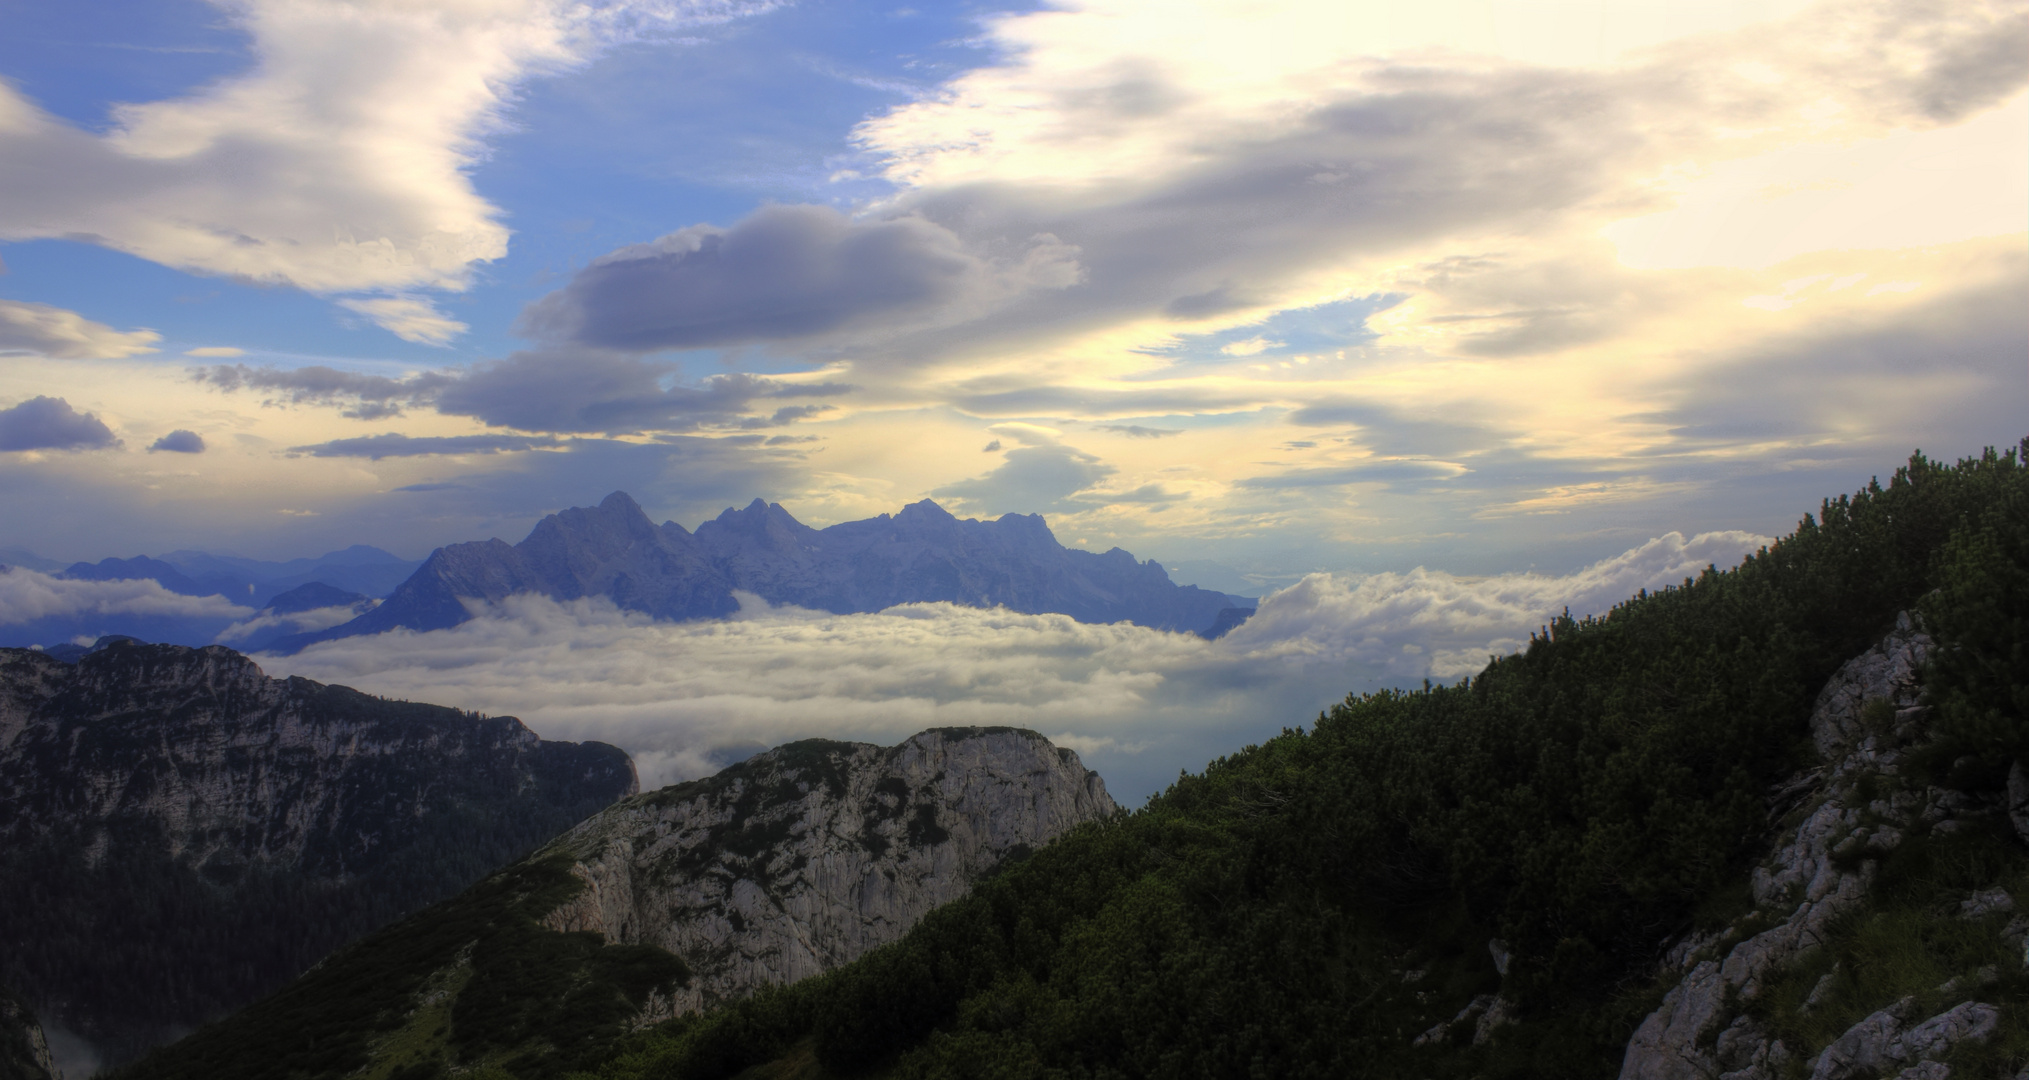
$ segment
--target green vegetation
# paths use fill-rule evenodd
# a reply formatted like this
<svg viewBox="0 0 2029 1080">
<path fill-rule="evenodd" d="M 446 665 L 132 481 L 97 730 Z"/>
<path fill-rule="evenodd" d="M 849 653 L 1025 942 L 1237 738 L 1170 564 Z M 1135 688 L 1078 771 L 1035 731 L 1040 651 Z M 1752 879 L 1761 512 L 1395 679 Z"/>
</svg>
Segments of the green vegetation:
<svg viewBox="0 0 2029 1080">
<path fill-rule="evenodd" d="M 272 1080 L 343 1075 L 363 1069 L 386 1080 L 429 1080 L 455 1065 L 484 1067 L 524 1080 L 555 1078 L 605 1055 L 654 991 L 680 984 L 689 977 L 681 961 L 652 946 L 605 946 L 598 934 L 550 932 L 535 921 L 584 888 L 562 860 L 546 860 L 514 866 L 428 911 L 344 948 L 283 990 L 222 1024 L 208 1027 L 130 1067 L 114 1077 Z"/>
<path fill-rule="evenodd" d="M 1185 776 L 1141 812 L 1073 833 L 930 916 L 903 940 L 823 977 L 637 1036 L 596 1073 L 605 1078 L 730 1077 L 744 1070 L 908 1077 L 1344 1076 L 1613 1076 L 1630 1032 L 1660 997 L 1652 976 L 1659 945 L 1701 922 L 1712 926 L 1741 911 L 1738 883 L 1770 834 L 1768 790 L 1809 759 L 1808 708 L 1826 678 L 1918 602 L 1945 644 L 1930 682 L 1956 746 L 1954 780 L 1991 790 L 2023 743 L 2029 472 L 2013 449 L 1945 466 L 1917 456 L 1888 483 L 1828 502 L 1791 535 L 1738 567 L 1630 600 L 1600 619 L 1559 619 L 1524 650 L 1457 686 L 1352 697 L 1316 721 Z M 1852 965 L 1913 935 L 1935 954 L 1893 980 L 1910 986 L 1967 957 L 1925 912 L 1966 873 L 1922 870 L 1963 856 L 1918 843 L 1884 904 L 1850 925 Z M 1471 1047 L 1468 1022 L 1419 1047 L 1410 1042 L 1496 987 L 1517 1003 L 1522 1021 Z M 1506 977 L 1497 976 L 1487 946 L 1497 936 L 1515 952 Z M 2021 1038 L 2022 1017 L 2011 1012 L 2003 1052 Z"/>
</svg>

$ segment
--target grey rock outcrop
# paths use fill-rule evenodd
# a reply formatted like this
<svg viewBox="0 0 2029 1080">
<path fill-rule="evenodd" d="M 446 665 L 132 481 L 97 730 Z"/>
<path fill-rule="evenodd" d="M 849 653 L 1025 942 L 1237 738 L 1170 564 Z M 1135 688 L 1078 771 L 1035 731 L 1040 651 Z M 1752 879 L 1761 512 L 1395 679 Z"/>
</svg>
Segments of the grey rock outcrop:
<svg viewBox="0 0 2029 1080">
<path fill-rule="evenodd" d="M 1767 1036 L 1744 1013 L 1775 975 L 1822 943 L 1832 921 L 1865 901 L 1881 857 L 1919 828 L 1950 832 L 1958 815 L 1976 810 L 1961 793 L 1943 789 L 1901 790 L 1876 799 L 1862 778 L 1897 776 L 1906 743 L 1921 736 L 1924 715 L 1918 679 L 1932 641 L 1907 613 L 1880 643 L 1841 667 L 1819 694 L 1810 718 L 1811 737 L 1827 763 L 1791 787 L 1814 792 L 1819 800 L 1782 838 L 1769 858 L 1753 871 L 1751 887 L 1757 910 L 1721 935 L 1686 940 L 1665 961 L 1685 974 L 1631 1038 L 1620 1075 L 1623 1080 L 1774 1080 L 1799 1051 Z M 1867 1019 L 1819 1057 L 1813 1077 L 1828 1080 L 1931 1060 L 1957 1039 L 1984 1037 L 1977 1021 L 1993 1008 L 1972 1002 L 1904 1031 L 1908 1018 L 1887 1010 Z M 1840 1071 L 1844 1060 L 1872 1062 Z"/>
<path fill-rule="evenodd" d="M 67 664 L 32 650 L 0 650 L 0 833 L 18 844 L 65 829 L 94 835 L 108 828 L 145 824 L 159 830 L 171 858 L 194 865 L 286 864 L 341 876 L 395 843 L 444 796 L 503 802 L 550 788 L 560 803 L 609 802 L 638 788 L 630 759 L 610 745 L 544 742 L 513 717 L 481 717 L 449 708 L 382 701 L 352 690 L 297 678 L 269 679 L 252 660 L 230 649 L 120 643 Z"/>
<path fill-rule="evenodd" d="M 1811 1074 L 1811 1080 L 1849 1080 L 1880 1075 L 1938 1061 L 1960 1042 L 1983 1042 L 1991 1038 L 1999 1025 L 1999 1011 L 1995 1006 L 1970 1000 L 1912 1026 L 1906 1024 L 1914 1000 L 1906 999 L 1872 1014 L 1850 1028 L 1820 1054 Z"/>
<path fill-rule="evenodd" d="M 422 631 L 453 627 L 472 617 L 470 606 L 529 592 L 561 600 L 605 596 L 621 607 L 672 620 L 725 616 L 738 609 L 733 590 L 750 591 L 768 602 L 846 614 L 871 612 L 906 603 L 931 602 L 1066 614 L 1085 622 L 1128 621 L 1161 629 L 1223 634 L 1253 613 L 1252 599 L 1172 583 L 1163 567 L 1117 548 L 1101 554 L 1062 547 L 1040 516 L 1009 514 L 990 522 L 958 518 L 926 499 L 897 513 L 815 529 L 798 522 L 779 505 L 759 501 L 702 524 L 694 535 L 672 521 L 655 526 L 628 495 L 616 491 L 594 508 L 575 508 L 544 518 L 519 545 L 494 540 L 441 547 L 378 608 L 335 628 L 278 641 L 271 647 L 290 652 L 320 641 L 403 628 Z"/>
<path fill-rule="evenodd" d="M 4 988 L 0 988 L 0 1080 L 61 1080 L 61 1074 L 52 1059 L 46 1036 L 37 1018 L 25 1003 Z"/>
<path fill-rule="evenodd" d="M 344 687 L 266 676 L 251 659 L 229 650 L 115 641 L 66 662 L 33 650 L 0 649 L 0 974 L 52 1024 L 76 1035 L 114 1065 L 268 993 L 347 940 L 454 893 L 638 787 L 630 759 L 611 745 L 545 742 L 512 717 L 482 717 L 451 708 L 379 699 Z"/>
<path fill-rule="evenodd" d="M 981 875 L 1081 823 L 1109 816 L 1116 808 L 1099 777 L 1082 766 L 1076 755 L 1029 731 L 991 728 L 928 730 L 895 747 L 813 740 L 778 747 L 709 778 L 626 799 L 560 837 L 533 858 L 567 855 L 587 888 L 544 920 L 552 930 L 597 930 L 610 942 L 655 944 L 685 959 L 694 978 L 657 1012 L 678 1015 L 822 972 L 896 939 L 931 909 L 963 895 Z"/>
</svg>

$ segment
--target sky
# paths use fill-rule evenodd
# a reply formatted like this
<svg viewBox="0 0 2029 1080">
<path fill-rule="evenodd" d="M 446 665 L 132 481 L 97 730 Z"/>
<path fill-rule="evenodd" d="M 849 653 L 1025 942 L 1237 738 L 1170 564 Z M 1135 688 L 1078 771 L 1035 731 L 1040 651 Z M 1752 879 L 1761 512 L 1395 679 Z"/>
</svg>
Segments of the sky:
<svg viewBox="0 0 2029 1080">
<path fill-rule="evenodd" d="M 413 559 L 446 542 L 523 535 L 541 515 L 625 489 L 655 517 L 691 525 L 760 496 L 818 527 L 930 498 L 964 516 L 1043 513 L 1063 543 L 1160 559 L 1182 581 L 1254 596 L 1334 589 L 1375 603 L 1337 629 L 1297 635 L 1343 666 L 1298 697 L 1354 680 L 1352 650 L 1318 644 L 1383 611 L 1378 582 L 1528 582 L 1533 605 L 1466 644 L 1415 637 L 1425 655 L 1511 642 L 1591 574 L 1656 546 L 1782 535 L 1821 499 L 1885 474 L 1915 449 L 1950 459 L 2029 435 L 2029 4 L 2000 2 L 1603 2 L 871 4 L 753 0 L 104 0 L 0 0 L 0 549 L 67 561 L 193 549 L 286 559 L 368 542 Z M 522 607 L 498 625 L 708 653 L 730 633 L 790 640 L 815 616 L 770 611 L 713 630 L 633 627 L 619 613 Z M 1037 655 L 1097 655 L 1176 691 L 1196 660 L 1035 632 Z M 325 667 L 445 696 L 470 681 L 332 656 Z M 904 649 L 922 613 L 864 624 Z M 509 679 L 473 640 L 452 668 Z M 698 768 L 720 736 L 657 750 Z M 1136 743 L 1126 720 L 1076 737 Z"/>
</svg>

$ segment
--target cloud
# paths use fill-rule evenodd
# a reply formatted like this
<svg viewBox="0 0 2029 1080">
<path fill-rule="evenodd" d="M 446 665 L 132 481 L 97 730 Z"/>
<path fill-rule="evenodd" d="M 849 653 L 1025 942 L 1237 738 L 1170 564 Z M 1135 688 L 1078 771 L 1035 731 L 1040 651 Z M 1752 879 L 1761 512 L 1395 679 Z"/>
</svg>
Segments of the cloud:
<svg viewBox="0 0 2029 1080">
<path fill-rule="evenodd" d="M 88 319 L 74 312 L 40 303 L 0 300 L 0 355 L 11 353 L 29 353 L 60 359 L 116 359 L 155 352 L 154 344 L 162 337 L 153 330 L 119 331 Z M 0 81 L 0 94 L 5 92 L 5 83 Z"/>
<path fill-rule="evenodd" d="M 1038 513 L 1073 508 L 1072 497 L 1118 471 L 1095 456 L 1059 442 L 1056 429 L 1018 422 L 995 424 L 988 430 L 1024 444 L 1005 453 L 1001 464 L 986 474 L 932 490 L 931 497 L 949 500 L 970 511 L 983 514 Z"/>
<path fill-rule="evenodd" d="M 943 307 L 964 307 L 1009 284 L 1007 275 L 965 248 L 951 230 L 915 216 L 856 221 L 827 206 L 766 206 L 727 229 L 701 224 L 602 256 L 577 274 L 567 286 L 528 306 L 518 325 L 519 332 L 539 338 L 635 352 L 794 339 L 900 318 Z M 1059 288 L 1076 281 L 1075 254 L 1048 238 L 1028 250 L 1016 284 L 1055 283 Z"/>
<path fill-rule="evenodd" d="M 204 441 L 197 433 L 186 429 L 176 429 L 162 436 L 149 446 L 150 451 L 163 451 L 179 453 L 202 453 L 206 448 Z"/>
<path fill-rule="evenodd" d="M 272 640 L 275 636 L 317 632 L 349 621 L 362 613 L 360 609 L 348 604 L 284 614 L 270 612 L 258 613 L 252 618 L 235 622 L 218 633 L 216 640 L 220 644 L 243 648 L 247 642 L 257 638 Z"/>
<path fill-rule="evenodd" d="M 193 381 L 221 391 L 234 392 L 244 389 L 272 393 L 264 404 L 313 404 L 347 407 L 347 415 L 370 420 L 401 415 L 404 409 L 431 403 L 439 391 L 459 376 L 451 372 L 425 372 L 399 378 L 351 372 L 321 365 L 287 370 L 241 364 L 194 368 L 188 372 Z"/>
<path fill-rule="evenodd" d="M 291 452 L 307 454 L 314 457 L 355 457 L 376 460 L 392 457 L 491 454 L 556 448 L 567 444 L 553 437 L 489 435 L 434 437 L 413 437 L 395 433 L 350 438 L 291 448 Z M 432 490 L 436 485 L 412 485 L 401 490 Z"/>
<path fill-rule="evenodd" d="M 1152 428 L 1139 425 L 1101 425 L 1101 430 L 1122 434 L 1135 438 L 1143 438 L 1154 439 L 1181 434 L 1181 429 L 1170 429 Z"/>
<path fill-rule="evenodd" d="M 105 135 L 77 128 L 41 110 L 8 83 L 0 86 L 0 239 L 82 238 L 177 269 L 299 286 L 320 293 L 465 287 L 471 265 L 503 256 L 508 236 L 495 208 L 475 191 L 466 172 L 482 153 L 481 138 L 499 128 L 516 87 L 532 76 L 578 65 L 608 43 L 646 33 L 732 18 L 770 6 L 726 0 L 620 0 L 583 4 L 552 0 L 485 0 L 427 5 L 249 0 L 226 9 L 252 39 L 253 69 L 177 99 L 119 106 Z"/>
<path fill-rule="evenodd" d="M 349 417 L 371 420 L 400 416 L 408 409 L 428 407 L 444 415 L 473 417 L 491 426 L 554 433 L 680 432 L 782 426 L 827 410 L 824 404 L 781 405 L 783 399 L 831 397 L 851 393 L 855 387 L 831 382 L 797 381 L 738 373 L 709 376 L 696 386 L 668 385 L 679 370 L 672 364 L 609 351 L 566 349 L 518 352 L 502 360 L 396 378 L 314 366 L 290 370 L 224 364 L 190 370 L 194 381 L 229 393 L 244 389 L 270 392 L 267 403 L 337 406 Z"/>
<path fill-rule="evenodd" d="M 769 405 L 782 399 L 832 396 L 851 392 L 851 387 L 831 383 L 805 384 L 740 373 L 714 375 L 695 386 L 662 385 L 676 373 L 673 365 L 609 352 L 587 351 L 527 352 L 476 366 L 438 391 L 435 404 L 440 413 L 475 417 L 486 424 L 535 431 L 576 433 L 685 432 L 705 429 L 779 426 L 809 414 L 811 407 Z M 765 408 L 767 415 L 753 415 L 755 408 Z"/>
<path fill-rule="evenodd" d="M 234 358 L 244 355 L 246 350 L 237 347 L 223 346 L 207 346 L 186 350 L 184 356 L 203 359 L 218 358 Z"/>
<path fill-rule="evenodd" d="M 0 411 L 0 451 L 23 451 L 47 449 L 100 449 L 119 445 L 119 441 L 105 424 L 94 414 L 77 412 L 64 399 L 39 396 Z"/>
<path fill-rule="evenodd" d="M 1261 490 L 1344 486 L 1349 484 L 1381 482 L 1404 482 L 1452 479 L 1469 471 L 1452 462 L 1410 459 L 1379 459 L 1343 466 L 1289 469 L 1274 475 L 1242 478 L 1236 482 L 1237 487 Z"/>
<path fill-rule="evenodd" d="M 118 614 L 191 617 L 246 617 L 254 610 L 235 604 L 221 596 L 193 597 L 172 593 L 153 580 L 74 581 L 16 567 L 0 572 L 0 626 L 23 623 L 51 617 Z"/>
<path fill-rule="evenodd" d="M 445 316 L 428 300 L 411 297 L 384 297 L 365 299 L 344 299 L 339 301 L 340 306 L 366 316 L 380 326 L 404 340 L 443 348 L 469 329 L 468 325 Z"/>
<path fill-rule="evenodd" d="M 844 616 L 767 606 L 749 595 L 734 620 L 660 624 L 598 600 L 561 604 L 536 596 L 517 596 L 452 630 L 346 639 L 316 646 L 293 658 L 261 657 L 263 667 L 382 694 L 520 716 L 547 738 L 600 739 L 622 745 L 644 765 L 644 787 L 713 772 L 724 749 L 815 736 L 895 741 L 927 726 L 1004 723 L 1066 736 L 1125 798 L 1139 798 L 1212 756 L 1309 717 L 1350 691 L 1455 677 L 1478 669 L 1489 654 L 1508 651 L 1567 606 L 1577 615 L 1601 612 L 1639 589 L 1678 583 L 1710 563 L 1729 565 L 1766 539 L 1742 533 L 1664 536 L 1564 578 L 1512 575 L 1474 579 L 1427 571 L 1356 578 L 1317 574 L 1265 598 L 1256 617 L 1217 643 L 1123 624 L 1089 626 L 1064 617 L 926 604 Z"/>
</svg>

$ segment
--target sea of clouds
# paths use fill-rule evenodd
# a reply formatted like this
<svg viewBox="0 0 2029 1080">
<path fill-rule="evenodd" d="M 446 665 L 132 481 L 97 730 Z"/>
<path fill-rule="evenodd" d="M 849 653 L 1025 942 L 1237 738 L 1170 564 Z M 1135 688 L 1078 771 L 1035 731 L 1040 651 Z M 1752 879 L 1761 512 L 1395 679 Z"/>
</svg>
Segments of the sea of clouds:
<svg viewBox="0 0 2029 1080">
<path fill-rule="evenodd" d="M 1639 590 L 1674 585 L 1712 565 L 1728 567 L 1770 540 L 1742 531 L 1684 537 L 1675 532 L 1563 577 L 1517 574 L 1470 578 L 1429 570 L 1361 576 L 1316 573 L 1264 598 L 1257 616 L 1217 642 L 1125 624 L 1085 625 L 1066 617 L 934 604 L 904 605 L 874 614 L 840 615 L 770 605 L 747 594 L 735 619 L 661 623 L 598 599 L 562 603 L 529 594 L 475 610 L 476 618 L 456 628 L 426 633 L 401 632 L 322 643 L 294 657 L 261 656 L 267 671 L 353 686 L 371 693 L 520 717 L 545 738 L 610 741 L 634 755 L 645 789 L 707 774 L 758 749 L 809 736 L 893 743 L 927 727 L 1006 724 L 1033 729 L 1077 750 L 1125 804 L 1135 805 L 1186 770 L 1291 726 L 1303 725 L 1348 693 L 1454 679 L 1477 671 L 1491 655 L 1512 651 L 1557 613 L 1599 614 Z"/>
</svg>

